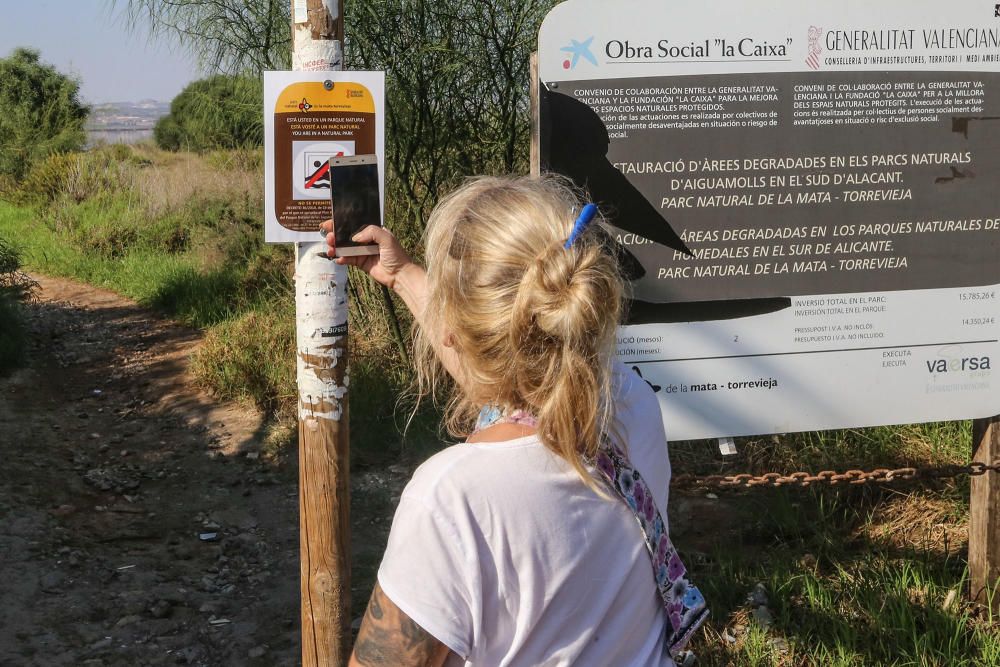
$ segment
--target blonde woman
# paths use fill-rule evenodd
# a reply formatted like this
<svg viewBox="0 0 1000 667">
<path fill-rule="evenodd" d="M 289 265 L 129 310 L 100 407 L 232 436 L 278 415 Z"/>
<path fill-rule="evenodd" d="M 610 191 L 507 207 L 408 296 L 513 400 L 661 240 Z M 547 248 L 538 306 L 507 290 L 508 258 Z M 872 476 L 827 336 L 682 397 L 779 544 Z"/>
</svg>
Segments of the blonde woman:
<svg viewBox="0 0 1000 667">
<path fill-rule="evenodd" d="M 446 416 L 451 432 L 466 441 L 442 450 L 420 466 L 402 494 L 376 583 L 350 665 L 521 665 L 666 666 L 707 613 L 697 589 L 690 585 L 665 531 L 670 468 L 658 404 L 647 384 L 612 358 L 624 287 L 602 229 L 588 220 L 597 211 L 557 178 L 478 178 L 441 201 L 427 224 L 425 269 L 414 263 L 387 230 L 369 226 L 353 240 L 378 245 L 379 255 L 336 259 L 357 266 L 401 296 L 416 318 L 417 375 L 424 391 L 432 391 L 447 372 L 456 380 Z"/>
</svg>

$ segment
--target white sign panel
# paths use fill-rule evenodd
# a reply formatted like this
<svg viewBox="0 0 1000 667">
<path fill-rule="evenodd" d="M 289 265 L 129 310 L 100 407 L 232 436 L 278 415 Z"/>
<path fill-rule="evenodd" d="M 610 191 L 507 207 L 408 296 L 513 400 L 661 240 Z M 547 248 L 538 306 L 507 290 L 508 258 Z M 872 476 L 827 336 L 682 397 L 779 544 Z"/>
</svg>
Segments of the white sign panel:
<svg viewBox="0 0 1000 667">
<path fill-rule="evenodd" d="M 619 331 L 619 356 L 658 391 L 669 438 L 680 440 L 983 417 L 1000 412 L 992 368 L 1000 361 L 1000 261 L 1000 9 L 995 2 L 938 3 L 925 0 L 870 3 L 838 0 L 689 3 L 571 0 L 558 5 L 542 24 L 539 39 L 542 166 L 585 184 L 610 220 L 635 289 L 630 324 Z"/>
<path fill-rule="evenodd" d="M 329 158 L 340 156 L 374 154 L 378 162 L 384 211 L 384 72 L 311 71 L 307 72 L 265 72 L 264 77 L 265 159 L 265 239 L 269 242 L 318 241 L 318 225 L 331 217 Z"/>
</svg>

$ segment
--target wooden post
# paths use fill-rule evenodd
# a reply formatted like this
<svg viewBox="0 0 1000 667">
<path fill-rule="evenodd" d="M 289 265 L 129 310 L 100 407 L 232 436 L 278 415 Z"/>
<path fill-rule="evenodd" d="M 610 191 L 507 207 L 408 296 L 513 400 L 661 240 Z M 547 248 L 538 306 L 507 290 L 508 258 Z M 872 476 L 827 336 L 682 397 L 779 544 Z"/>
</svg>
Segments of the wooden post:
<svg viewBox="0 0 1000 667">
<path fill-rule="evenodd" d="M 347 303 L 347 270 L 325 257 L 326 247 L 317 231 L 317 243 L 297 243 L 296 294 L 297 376 L 299 396 L 299 478 L 301 622 L 302 666 L 307 667 L 341 666 L 348 662 L 350 642 L 350 552 Z M 343 22 L 343 0 L 292 0 L 293 69 L 300 70 L 342 70 Z"/>
<path fill-rule="evenodd" d="M 990 605 L 994 612 L 1000 613 L 1000 472 L 990 471 L 983 475 L 973 476 L 971 482 L 969 541 L 970 599 Z M 973 424 L 973 462 L 980 462 L 989 465 L 1000 460 L 1000 415 L 987 419 L 975 420 Z"/>
<path fill-rule="evenodd" d="M 529 66 L 529 78 L 530 120 L 531 124 L 530 131 L 530 151 L 529 155 L 530 175 L 536 178 L 540 176 L 540 95 L 538 72 L 538 52 L 531 52 Z"/>
</svg>

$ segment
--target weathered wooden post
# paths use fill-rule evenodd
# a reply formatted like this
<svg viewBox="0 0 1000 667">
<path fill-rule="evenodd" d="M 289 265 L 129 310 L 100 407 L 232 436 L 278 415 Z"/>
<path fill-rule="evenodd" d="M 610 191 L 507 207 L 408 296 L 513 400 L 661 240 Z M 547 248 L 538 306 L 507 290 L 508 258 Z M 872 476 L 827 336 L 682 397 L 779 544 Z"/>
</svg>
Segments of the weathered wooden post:
<svg viewBox="0 0 1000 667">
<path fill-rule="evenodd" d="M 297 374 L 299 397 L 299 472 L 302 665 L 312 667 L 346 664 L 349 653 L 350 595 L 349 446 L 348 410 L 347 269 L 325 258 L 326 247 L 317 232 L 317 243 L 297 243 L 296 284 Z M 293 70 L 342 70 L 344 22 L 342 0 L 292 0 Z M 316 345 L 316 332 L 322 332 L 323 345 Z"/>
<path fill-rule="evenodd" d="M 540 99 L 538 72 L 538 53 L 535 51 L 530 54 L 529 69 L 529 84 L 530 120 L 531 124 L 530 131 L 530 146 L 529 161 L 530 175 L 536 178 L 540 176 Z"/>
<path fill-rule="evenodd" d="M 971 480 L 969 543 L 970 599 L 989 604 L 994 611 L 1000 613 L 1000 472 L 990 471 L 983 475 L 973 476 Z M 972 461 L 990 465 L 1000 459 L 1000 415 L 991 418 L 975 420 L 973 424 Z"/>
</svg>

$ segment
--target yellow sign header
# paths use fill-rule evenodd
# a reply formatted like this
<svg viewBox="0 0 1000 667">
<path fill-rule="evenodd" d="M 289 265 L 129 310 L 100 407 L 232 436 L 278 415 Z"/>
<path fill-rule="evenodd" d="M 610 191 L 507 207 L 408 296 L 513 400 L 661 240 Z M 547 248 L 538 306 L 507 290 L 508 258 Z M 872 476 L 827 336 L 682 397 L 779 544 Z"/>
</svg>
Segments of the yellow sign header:
<svg viewBox="0 0 1000 667">
<path fill-rule="evenodd" d="M 312 112 L 343 112 L 374 113 L 374 100 L 369 90 L 363 85 L 351 82 L 335 82 L 332 89 L 326 90 L 322 82 L 299 82 L 284 88 L 278 97 L 275 107 L 275 114 L 302 114 Z"/>
</svg>

